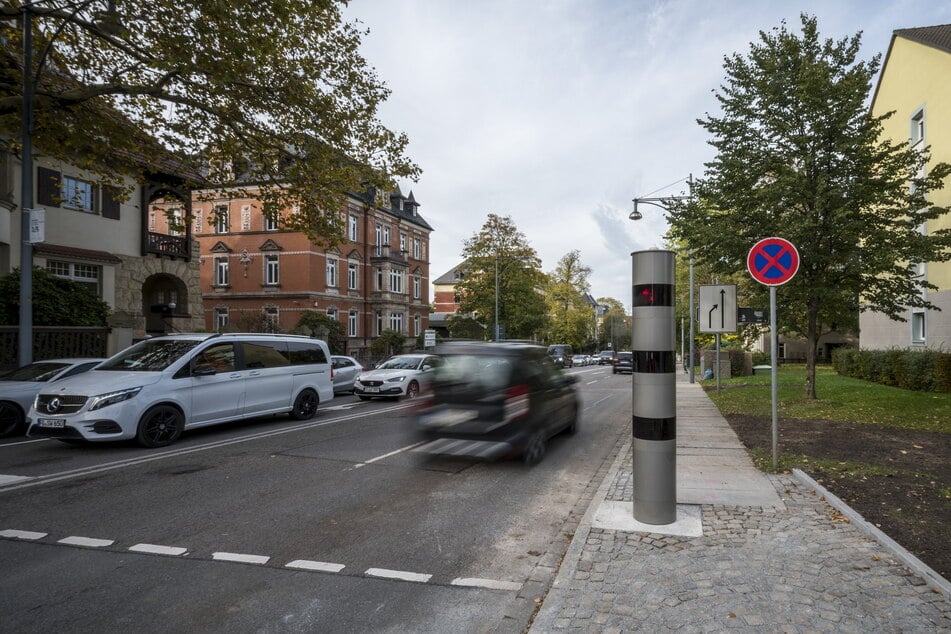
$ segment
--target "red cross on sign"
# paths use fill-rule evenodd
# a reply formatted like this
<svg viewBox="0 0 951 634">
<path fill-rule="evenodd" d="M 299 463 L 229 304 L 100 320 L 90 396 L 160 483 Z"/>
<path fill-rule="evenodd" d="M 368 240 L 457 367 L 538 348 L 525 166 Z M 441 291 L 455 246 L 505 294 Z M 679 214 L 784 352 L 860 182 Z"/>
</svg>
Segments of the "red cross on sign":
<svg viewBox="0 0 951 634">
<path fill-rule="evenodd" d="M 776 286 L 784 284 L 792 279 L 798 271 L 800 260 L 798 252 L 795 246 L 786 239 L 775 237 L 761 239 L 750 250 L 747 259 L 747 268 L 753 278 L 762 284 L 769 286 Z"/>
</svg>

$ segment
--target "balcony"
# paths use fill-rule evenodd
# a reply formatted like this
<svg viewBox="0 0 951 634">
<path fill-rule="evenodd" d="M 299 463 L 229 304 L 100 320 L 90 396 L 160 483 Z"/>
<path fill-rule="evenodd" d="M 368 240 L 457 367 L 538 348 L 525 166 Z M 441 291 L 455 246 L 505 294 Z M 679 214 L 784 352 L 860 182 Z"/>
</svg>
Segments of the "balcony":
<svg viewBox="0 0 951 634">
<path fill-rule="evenodd" d="M 384 261 L 399 263 L 404 265 L 408 263 L 406 252 L 391 248 L 389 245 L 378 245 L 371 250 L 371 263 L 376 263 Z"/>
<path fill-rule="evenodd" d="M 148 232 L 145 253 L 174 258 L 182 258 L 189 261 L 191 255 L 188 245 L 188 241 L 186 237 L 163 234 L 152 232 Z"/>
</svg>

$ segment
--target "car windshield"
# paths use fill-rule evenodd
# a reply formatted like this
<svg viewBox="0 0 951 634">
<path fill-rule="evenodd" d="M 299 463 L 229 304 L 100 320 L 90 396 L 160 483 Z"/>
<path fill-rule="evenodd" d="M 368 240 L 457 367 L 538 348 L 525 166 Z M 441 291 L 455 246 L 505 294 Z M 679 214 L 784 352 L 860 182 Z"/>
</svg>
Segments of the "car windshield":
<svg viewBox="0 0 951 634">
<path fill-rule="evenodd" d="M 201 342 L 197 340 L 184 340 L 180 339 L 170 340 L 164 339 L 143 341 L 123 351 L 97 368 L 99 370 L 138 371 L 163 371 Z"/>
<path fill-rule="evenodd" d="M 50 380 L 64 368 L 70 365 L 66 363 L 44 362 L 36 362 L 11 371 L 1 377 L 0 380 L 5 381 L 22 381 L 45 382 Z"/>
<path fill-rule="evenodd" d="M 418 370 L 424 358 L 410 357 L 394 357 L 381 364 L 377 369 L 386 370 L 394 369 L 401 370 Z"/>
<path fill-rule="evenodd" d="M 470 388 L 488 391 L 504 388 L 508 384 L 515 361 L 512 357 L 496 355 L 449 355 L 444 358 L 443 365 L 436 369 L 436 382 L 443 384 L 463 384 Z"/>
</svg>

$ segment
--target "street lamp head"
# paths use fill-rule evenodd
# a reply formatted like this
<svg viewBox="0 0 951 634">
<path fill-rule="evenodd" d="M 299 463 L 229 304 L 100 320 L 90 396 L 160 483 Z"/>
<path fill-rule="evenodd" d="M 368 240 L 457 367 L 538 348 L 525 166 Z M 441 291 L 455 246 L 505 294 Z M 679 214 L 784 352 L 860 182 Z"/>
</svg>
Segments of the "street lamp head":
<svg viewBox="0 0 951 634">
<path fill-rule="evenodd" d="M 638 199 L 633 199 L 634 207 L 633 211 L 629 214 L 629 219 L 633 221 L 641 220 L 643 218 L 643 214 L 637 210 L 638 203 Z"/>
</svg>

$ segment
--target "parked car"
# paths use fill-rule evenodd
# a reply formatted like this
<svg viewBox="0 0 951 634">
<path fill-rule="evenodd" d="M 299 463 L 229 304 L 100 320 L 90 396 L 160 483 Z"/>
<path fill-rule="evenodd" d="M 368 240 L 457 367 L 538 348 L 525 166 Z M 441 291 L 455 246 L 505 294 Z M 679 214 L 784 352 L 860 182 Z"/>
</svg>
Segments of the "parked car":
<svg viewBox="0 0 951 634">
<path fill-rule="evenodd" d="M 588 364 L 587 357 L 581 354 L 576 354 L 571 357 L 571 366 L 578 366 L 583 367 Z"/>
<path fill-rule="evenodd" d="M 0 437 L 5 437 L 26 431 L 26 416 L 30 409 L 37 393 L 48 384 L 89 370 L 106 359 L 102 358 L 63 358 L 37 361 L 8 372 L 0 377 Z"/>
<path fill-rule="evenodd" d="M 627 372 L 628 373 L 633 373 L 633 352 L 618 352 L 616 355 L 615 361 L 613 365 L 612 373 L 614 374 Z"/>
<path fill-rule="evenodd" d="M 404 354 L 391 357 L 372 370 L 360 372 L 354 384 L 354 392 L 362 401 L 380 397 L 393 399 L 404 397 L 411 399 L 416 398 L 420 392 L 428 389 L 432 376 L 432 370 L 442 362 L 438 356 L 429 354 Z"/>
<path fill-rule="evenodd" d="M 364 367 L 357 360 L 352 357 L 343 355 L 332 355 L 333 379 L 333 385 L 334 393 L 353 393 L 354 385 L 357 376 L 364 371 Z"/>
<path fill-rule="evenodd" d="M 599 354 L 597 358 L 598 365 L 603 365 L 607 364 L 609 365 L 613 363 L 614 354 L 612 350 L 602 350 Z"/>
<path fill-rule="evenodd" d="M 287 335 L 228 333 L 224 334 L 179 334 L 152 338 L 136 343 L 89 371 L 41 388 L 29 413 L 28 436 L 55 438 L 66 442 L 135 439 L 145 447 L 160 447 L 176 442 L 184 430 L 269 414 L 288 413 L 298 421 L 314 417 L 319 403 L 333 400 L 329 349 L 324 341 L 302 336 Z"/>
<path fill-rule="evenodd" d="M 556 367 L 563 368 L 573 366 L 572 358 L 573 354 L 572 346 L 567 344 L 553 344 L 548 347 L 547 354 L 550 356 Z"/>
<path fill-rule="evenodd" d="M 576 377 L 558 370 L 544 348 L 529 344 L 507 343 L 451 343 L 439 348 L 444 363 L 434 373 L 431 396 L 417 415 L 418 432 L 429 442 L 415 450 L 420 452 L 492 459 L 519 455 L 527 465 L 535 464 L 544 457 L 548 440 L 562 431 L 573 433 L 577 428 L 580 403 L 575 384 Z"/>
</svg>

